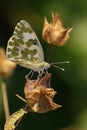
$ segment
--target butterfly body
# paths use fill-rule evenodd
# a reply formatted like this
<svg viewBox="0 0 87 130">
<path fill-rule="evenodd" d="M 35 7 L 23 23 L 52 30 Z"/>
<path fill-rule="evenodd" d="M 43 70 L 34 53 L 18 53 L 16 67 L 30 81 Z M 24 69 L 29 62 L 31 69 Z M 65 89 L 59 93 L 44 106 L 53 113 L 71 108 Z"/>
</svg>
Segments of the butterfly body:
<svg viewBox="0 0 87 130">
<path fill-rule="evenodd" d="M 6 55 L 8 59 L 22 66 L 33 70 L 33 71 L 37 71 L 39 72 L 50 67 L 50 64 L 44 61 L 44 55 L 42 47 L 35 33 L 31 27 L 30 24 L 28 24 L 25 20 L 21 20 L 16 26 L 12 37 L 9 39 L 7 47 Z"/>
<path fill-rule="evenodd" d="M 32 70 L 36 72 L 38 71 L 39 72 L 43 72 L 45 70 L 43 69 L 48 69 L 50 66 L 50 64 L 46 62 L 38 63 L 33 63 L 35 62 L 32 63 L 28 61 L 27 62 L 23 62 L 20 64 L 19 65 Z"/>
</svg>

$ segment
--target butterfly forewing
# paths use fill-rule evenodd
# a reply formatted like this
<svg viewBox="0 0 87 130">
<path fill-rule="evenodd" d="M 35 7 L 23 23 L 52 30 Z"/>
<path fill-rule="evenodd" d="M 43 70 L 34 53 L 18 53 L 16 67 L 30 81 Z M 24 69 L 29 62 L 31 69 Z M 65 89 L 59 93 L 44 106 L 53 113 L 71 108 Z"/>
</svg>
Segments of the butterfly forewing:
<svg viewBox="0 0 87 130">
<path fill-rule="evenodd" d="M 25 67 L 26 66 L 25 64 L 27 61 L 31 63 L 34 63 L 32 62 L 36 63 L 36 64 L 44 61 L 44 57 L 43 50 L 37 37 L 35 33 L 31 27 L 25 20 L 21 20 L 16 26 L 12 37 L 9 39 L 8 43 L 7 50 L 6 54 L 8 59 L 13 61 Z"/>
</svg>

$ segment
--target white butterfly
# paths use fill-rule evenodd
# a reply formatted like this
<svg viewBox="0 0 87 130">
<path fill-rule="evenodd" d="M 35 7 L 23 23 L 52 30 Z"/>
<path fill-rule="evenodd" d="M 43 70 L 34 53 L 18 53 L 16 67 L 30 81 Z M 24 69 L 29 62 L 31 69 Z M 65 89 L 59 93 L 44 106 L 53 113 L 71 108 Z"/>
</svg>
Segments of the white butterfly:
<svg viewBox="0 0 87 130">
<path fill-rule="evenodd" d="M 21 66 L 28 68 L 34 71 L 41 72 L 43 72 L 44 69 L 48 69 L 50 66 L 50 64 L 44 61 L 44 55 L 43 50 L 39 41 L 35 33 L 31 27 L 30 24 L 28 24 L 25 20 L 21 20 L 16 26 L 14 32 L 13 31 L 13 36 L 9 39 L 7 47 L 6 54 L 7 58 L 12 61 L 15 62 Z"/>
</svg>

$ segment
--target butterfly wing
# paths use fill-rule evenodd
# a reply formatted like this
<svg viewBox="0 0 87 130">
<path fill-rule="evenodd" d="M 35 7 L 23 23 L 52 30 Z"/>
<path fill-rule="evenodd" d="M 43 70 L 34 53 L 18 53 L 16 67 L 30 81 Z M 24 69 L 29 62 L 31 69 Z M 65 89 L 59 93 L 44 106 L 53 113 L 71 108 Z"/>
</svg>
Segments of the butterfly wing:
<svg viewBox="0 0 87 130">
<path fill-rule="evenodd" d="M 33 63 L 39 63 L 44 61 L 44 57 L 43 50 L 39 41 L 35 33 L 31 27 L 30 24 L 28 24 L 25 20 L 21 20 L 16 26 L 12 37 L 9 39 L 6 52 L 6 55 L 8 59 L 13 61 L 25 67 L 27 66 L 25 64 L 28 60 L 28 62 Z"/>
</svg>

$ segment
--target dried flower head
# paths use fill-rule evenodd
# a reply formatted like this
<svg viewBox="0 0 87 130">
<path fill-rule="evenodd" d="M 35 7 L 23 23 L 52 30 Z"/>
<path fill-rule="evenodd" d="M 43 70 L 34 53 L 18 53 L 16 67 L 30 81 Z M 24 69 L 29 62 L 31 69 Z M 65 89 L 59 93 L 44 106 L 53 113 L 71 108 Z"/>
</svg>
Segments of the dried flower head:
<svg viewBox="0 0 87 130">
<path fill-rule="evenodd" d="M 4 126 L 4 130 L 15 130 L 17 121 L 25 114 L 27 114 L 27 110 L 26 112 L 25 110 L 21 108 L 21 109 L 17 111 L 11 115 L 10 116 L 6 121 Z"/>
<path fill-rule="evenodd" d="M 40 79 L 34 80 L 30 80 L 28 77 L 26 80 L 25 89 L 24 87 L 25 97 L 27 100 L 27 104 L 28 104 L 30 109 L 35 112 L 41 113 L 45 113 L 45 112 L 53 110 L 58 108 L 62 106 L 60 105 L 59 105 L 53 102 L 53 99 L 54 95 L 58 92 L 54 91 L 54 89 L 50 87 L 50 84 L 51 74 L 48 74 L 48 72 L 45 76 Z"/>
<path fill-rule="evenodd" d="M 5 77 L 9 76 L 13 71 L 15 69 L 16 65 L 15 63 L 10 61 L 6 59 L 5 52 L 4 48 L 0 48 L 0 77 L 4 78 Z"/>
<path fill-rule="evenodd" d="M 60 15 L 56 13 L 54 14 L 52 11 L 52 20 L 49 24 L 46 17 L 44 18 L 44 22 L 42 34 L 43 38 L 50 44 L 53 44 L 59 46 L 63 46 L 65 44 L 69 37 L 69 33 L 71 32 L 72 28 L 63 29 L 65 28 L 62 26 L 62 23 L 60 19 Z"/>
</svg>

